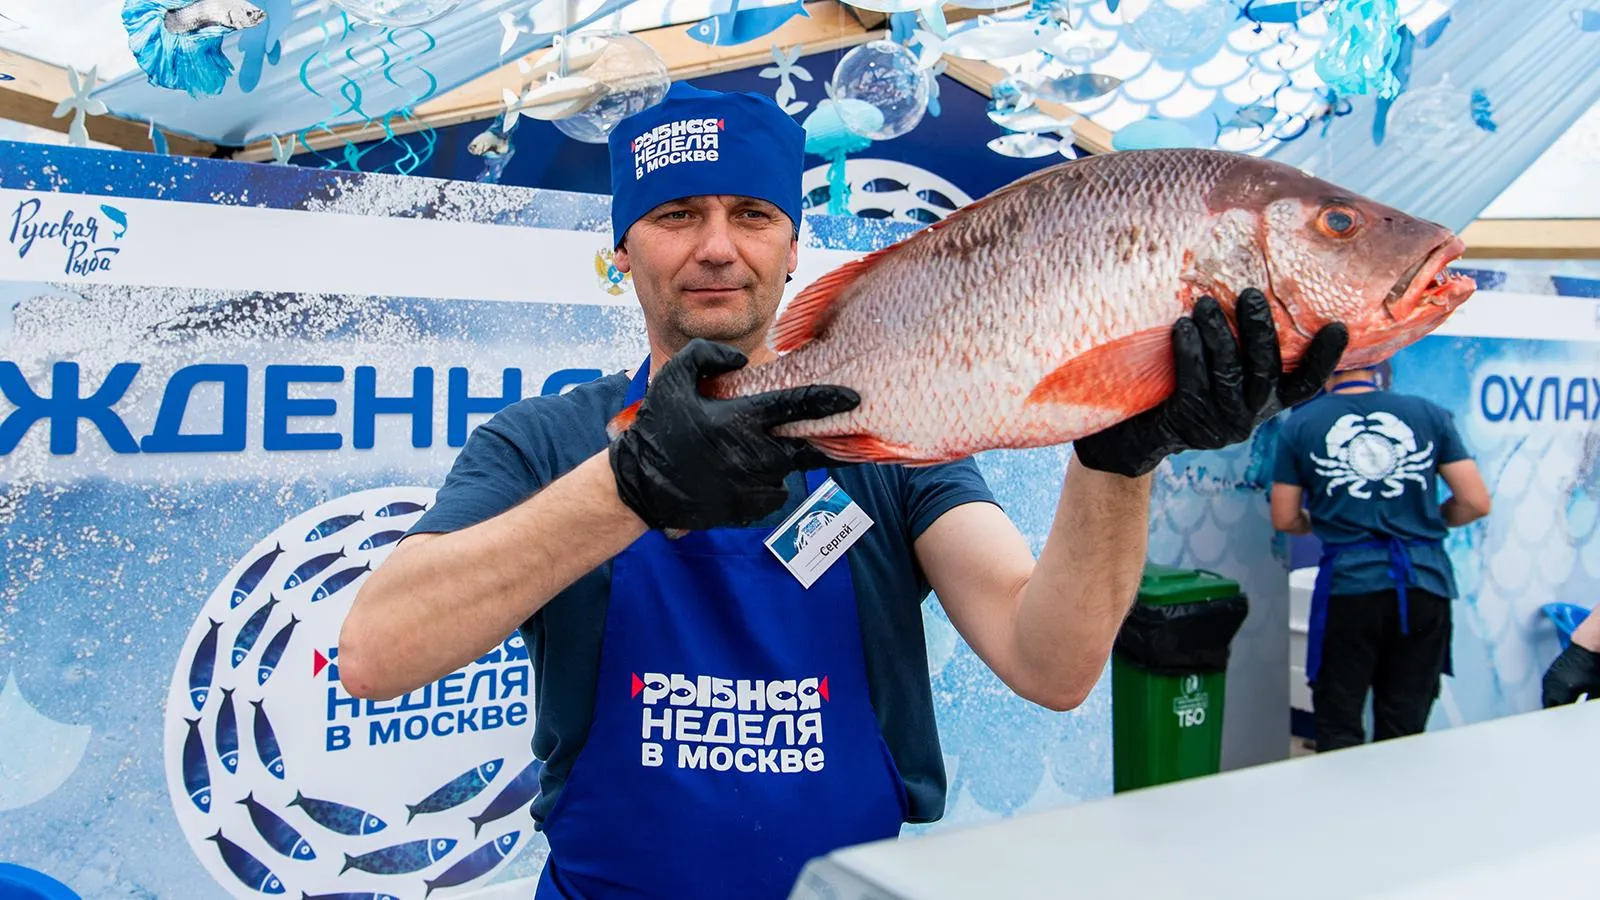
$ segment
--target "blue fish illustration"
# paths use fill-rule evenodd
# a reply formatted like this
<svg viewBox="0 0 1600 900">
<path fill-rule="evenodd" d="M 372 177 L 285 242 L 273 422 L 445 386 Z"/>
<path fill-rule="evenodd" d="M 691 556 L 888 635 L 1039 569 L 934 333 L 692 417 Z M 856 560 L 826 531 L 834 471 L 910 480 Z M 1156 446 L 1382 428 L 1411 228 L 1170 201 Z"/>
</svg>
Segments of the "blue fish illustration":
<svg viewBox="0 0 1600 900">
<path fill-rule="evenodd" d="M 115 207 L 107 205 L 101 205 L 99 209 L 117 226 L 113 231 L 112 235 L 114 240 L 118 240 L 127 233 L 128 221 L 126 213 Z"/>
<path fill-rule="evenodd" d="M 367 538 L 359 545 L 358 550 L 372 550 L 395 542 L 406 535 L 404 530 L 388 530 L 373 534 Z"/>
<path fill-rule="evenodd" d="M 261 10 L 245 0 L 125 0 L 122 15 L 123 26 L 128 35 L 129 47 L 150 83 L 160 87 L 188 92 L 192 96 L 220 94 L 233 72 L 233 65 L 222 49 L 224 39 L 235 31 L 259 25 L 266 16 Z"/>
<path fill-rule="evenodd" d="M 386 822 L 377 816 L 357 808 L 331 801 L 305 797 L 301 792 L 297 791 L 295 798 L 287 805 L 301 808 L 313 822 L 333 832 L 349 836 L 360 836 L 378 832 L 386 828 Z"/>
<path fill-rule="evenodd" d="M 503 764 L 503 758 L 496 758 L 460 775 L 438 788 L 417 804 L 407 804 L 408 824 L 416 815 L 447 810 L 473 799 L 491 783 Z"/>
<path fill-rule="evenodd" d="M 244 660 L 252 649 L 270 616 L 271 610 L 278 602 L 275 596 L 269 594 L 269 600 L 253 613 L 241 628 L 234 641 L 231 659 L 232 667 L 237 668 Z"/>
<path fill-rule="evenodd" d="M 315 895 L 303 892 L 301 900 L 400 900 L 400 898 L 387 894 L 371 892 L 345 892 Z"/>
<path fill-rule="evenodd" d="M 229 773 L 236 773 L 238 763 L 238 725 L 233 700 L 233 689 L 222 688 L 221 692 L 223 696 L 215 725 L 214 738 L 220 761 Z"/>
<path fill-rule="evenodd" d="M 411 841 L 389 846 L 357 856 L 346 853 L 344 864 L 340 871 L 341 875 L 352 868 L 375 874 L 400 874 L 418 871 L 445 858 L 458 842 L 452 838 L 434 838 Z"/>
<path fill-rule="evenodd" d="M 862 190 L 866 192 L 881 193 L 896 192 L 905 190 L 910 186 L 905 183 L 888 177 L 882 177 L 873 179 L 862 185 Z"/>
<path fill-rule="evenodd" d="M 932 189 L 926 189 L 916 192 L 915 196 L 919 199 L 934 206 L 949 210 L 954 210 L 958 208 L 957 203 L 939 191 Z"/>
<path fill-rule="evenodd" d="M 797 0 L 793 4 L 740 10 L 736 6 L 733 10 L 708 17 L 690 26 L 687 33 L 691 38 L 704 44 L 719 46 L 731 46 L 755 40 L 774 31 L 794 16 L 810 17 L 804 6 L 804 0 Z"/>
<path fill-rule="evenodd" d="M 312 542 L 328 537 L 364 519 L 364 513 L 358 513 L 329 518 L 315 526 L 305 537 L 305 541 Z"/>
<path fill-rule="evenodd" d="M 0 73 L 0 82 L 4 82 L 15 81 L 15 77 L 9 74 L 5 73 Z"/>
<path fill-rule="evenodd" d="M 291 619 L 269 642 L 258 665 L 258 685 L 264 685 L 273 673 L 284 652 L 299 621 L 292 613 Z"/>
<path fill-rule="evenodd" d="M 426 889 L 425 898 L 436 888 L 456 886 L 467 883 L 489 871 L 510 854 L 520 836 L 520 831 L 511 831 L 492 842 L 485 844 L 459 860 L 437 878 L 425 881 Z"/>
<path fill-rule="evenodd" d="M 317 602 L 328 598 L 350 584 L 364 574 L 371 571 L 371 566 L 370 562 L 358 567 L 353 567 L 345 569 L 327 578 L 314 592 L 311 598 L 312 602 Z"/>
<path fill-rule="evenodd" d="M 264 709 L 263 701 L 255 700 L 250 703 L 255 708 L 254 725 L 254 741 L 259 762 L 275 777 L 281 780 L 285 778 L 285 769 L 277 739 Z"/>
<path fill-rule="evenodd" d="M 484 825 L 500 819 L 519 809 L 526 807 L 538 792 L 540 783 L 539 777 L 542 770 L 542 761 L 535 758 L 510 782 L 490 802 L 482 812 L 470 818 L 474 825 L 474 838 Z"/>
<path fill-rule="evenodd" d="M 236 608 L 247 599 L 259 584 L 276 560 L 284 551 L 280 544 L 254 562 L 241 574 L 232 591 L 230 608 Z"/>
<path fill-rule="evenodd" d="M 890 218 L 894 215 L 893 211 L 874 207 L 857 210 L 857 215 L 862 218 L 879 219 L 886 219 Z"/>
<path fill-rule="evenodd" d="M 427 508 L 425 504 L 419 504 L 407 501 L 398 501 L 389 504 L 376 511 L 375 516 L 380 517 L 397 517 L 423 511 Z"/>
<path fill-rule="evenodd" d="M 337 560 L 345 557 L 345 553 L 343 549 L 336 552 L 320 555 L 309 560 L 297 567 L 285 581 L 284 586 L 286 590 L 305 583 L 329 567 Z"/>
<path fill-rule="evenodd" d="M 1074 103 L 1092 99 L 1115 90 L 1122 85 L 1122 80 L 1114 76 L 1101 73 L 1081 73 L 1042 81 L 1032 86 L 1033 91 L 1041 97 L 1063 103 Z"/>
<path fill-rule="evenodd" d="M 826 204 L 829 200 L 831 196 L 831 188 L 827 183 L 811 190 L 806 194 L 802 201 L 802 208 L 812 208 Z"/>
<path fill-rule="evenodd" d="M 244 885 L 260 892 L 268 894 L 280 894 L 284 892 L 284 887 L 280 879 L 263 864 L 243 848 L 224 837 L 220 829 L 207 839 L 218 844 L 219 850 L 226 865 Z"/>
<path fill-rule="evenodd" d="M 270 847 L 281 854 L 292 859 L 309 860 L 317 858 L 313 848 L 295 828 L 270 809 L 253 798 L 253 792 L 249 792 L 245 798 L 236 802 L 247 807 L 251 819 L 257 831 Z"/>
<path fill-rule="evenodd" d="M 182 752 L 182 776 L 185 789 L 193 802 L 204 813 L 209 813 L 211 806 L 211 787 L 205 750 L 199 728 L 200 718 L 184 719 L 189 725 Z"/>
<path fill-rule="evenodd" d="M 210 619 L 211 627 L 200 643 L 191 662 L 188 679 L 190 698 L 197 712 L 203 708 L 211 686 L 214 672 L 218 638 L 221 622 Z"/>
<path fill-rule="evenodd" d="M 1316 12 L 1326 0 L 1287 0 L 1287 2 L 1263 2 L 1263 0 L 1249 0 L 1241 9 L 1240 17 L 1258 23 L 1258 30 L 1261 23 L 1284 24 L 1291 24 Z"/>
</svg>

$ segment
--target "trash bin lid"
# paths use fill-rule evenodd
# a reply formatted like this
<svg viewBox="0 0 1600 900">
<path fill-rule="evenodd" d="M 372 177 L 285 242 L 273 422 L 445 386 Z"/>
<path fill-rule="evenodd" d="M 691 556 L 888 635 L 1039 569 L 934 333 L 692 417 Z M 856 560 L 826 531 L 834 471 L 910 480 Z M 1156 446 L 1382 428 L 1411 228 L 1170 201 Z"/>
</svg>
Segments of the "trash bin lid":
<svg viewBox="0 0 1600 900">
<path fill-rule="evenodd" d="M 1153 605 L 1162 605 L 1197 602 L 1241 596 L 1239 582 L 1202 570 L 1178 568 L 1151 563 L 1145 566 L 1138 594 L 1138 602 Z"/>
</svg>

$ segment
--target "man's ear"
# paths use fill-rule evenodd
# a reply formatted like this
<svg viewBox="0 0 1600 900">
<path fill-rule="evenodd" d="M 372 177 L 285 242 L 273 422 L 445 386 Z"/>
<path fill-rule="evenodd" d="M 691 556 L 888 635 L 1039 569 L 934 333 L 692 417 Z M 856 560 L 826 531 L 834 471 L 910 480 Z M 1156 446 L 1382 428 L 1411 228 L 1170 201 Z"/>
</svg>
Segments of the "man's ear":
<svg viewBox="0 0 1600 900">
<path fill-rule="evenodd" d="M 621 243 L 620 241 L 614 251 L 612 265 L 620 272 L 624 274 L 629 273 L 631 267 L 625 242 L 625 238 Z"/>
</svg>

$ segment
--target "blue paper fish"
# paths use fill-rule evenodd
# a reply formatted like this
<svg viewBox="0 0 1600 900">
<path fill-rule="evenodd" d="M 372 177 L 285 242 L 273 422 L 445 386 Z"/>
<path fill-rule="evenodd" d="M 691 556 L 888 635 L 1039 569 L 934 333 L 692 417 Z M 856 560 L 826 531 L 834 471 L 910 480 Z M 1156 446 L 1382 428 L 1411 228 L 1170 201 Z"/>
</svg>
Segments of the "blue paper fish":
<svg viewBox="0 0 1600 900">
<path fill-rule="evenodd" d="M 345 557 L 345 550 L 341 549 L 334 553 L 323 554 L 306 561 L 296 568 L 286 580 L 284 584 L 284 590 L 292 589 L 307 582 L 326 569 L 339 559 Z"/>
<path fill-rule="evenodd" d="M 230 608 L 236 608 L 247 599 L 259 584 L 278 557 L 284 552 L 280 544 L 255 561 L 241 574 L 234 587 L 232 593 Z"/>
<path fill-rule="evenodd" d="M 269 600 L 253 613 L 241 628 L 234 641 L 231 658 L 231 664 L 235 669 L 246 659 L 253 648 L 270 616 L 272 608 L 278 603 L 276 597 L 269 594 Z"/>
<path fill-rule="evenodd" d="M 328 537 L 364 519 L 364 513 L 358 513 L 329 518 L 317 524 L 305 537 L 305 541 L 312 542 Z"/>
<path fill-rule="evenodd" d="M 220 829 L 207 839 L 218 844 L 221 855 L 228 868 L 245 886 L 265 894 L 280 894 L 284 892 L 284 887 L 280 879 L 263 864 L 243 848 L 224 837 Z"/>
<path fill-rule="evenodd" d="M 309 860 L 317 858 L 313 848 L 297 830 L 280 816 L 253 798 L 253 792 L 249 792 L 246 797 L 236 802 L 247 807 L 251 819 L 258 833 L 269 846 L 279 853 L 292 859 Z"/>
<path fill-rule="evenodd" d="M 200 718 L 183 720 L 189 725 L 182 752 L 182 776 L 185 789 L 197 808 L 207 814 L 211 809 L 211 786 L 205 750 L 199 728 Z"/>
<path fill-rule="evenodd" d="M 328 598 L 349 585 L 364 574 L 371 571 L 371 566 L 370 562 L 358 567 L 347 568 L 331 576 L 321 583 L 314 592 L 311 598 L 312 602 L 317 602 Z"/>
<path fill-rule="evenodd" d="M 400 874 L 418 871 L 445 858 L 458 842 L 453 838 L 433 838 L 411 841 L 386 847 L 357 856 L 346 853 L 340 875 L 352 868 L 375 874 Z"/>
<path fill-rule="evenodd" d="M 491 870 L 502 860 L 509 856 L 520 836 L 520 831 L 512 831 L 480 847 L 458 861 L 435 879 L 425 880 L 426 889 L 425 896 L 429 896 L 434 889 L 465 884 Z"/>
<path fill-rule="evenodd" d="M 719 46 L 731 46 L 755 40 L 774 31 L 796 15 L 810 17 L 804 6 L 804 0 L 797 0 L 792 4 L 739 10 L 736 5 L 733 10 L 703 19 L 688 28 L 688 35 L 695 40 L 705 44 Z"/>
<path fill-rule="evenodd" d="M 265 26 L 244 30 L 238 41 L 238 48 L 242 56 L 238 77 L 238 84 L 241 90 L 247 93 L 252 92 L 259 83 L 264 63 L 276 65 L 282 49 L 279 39 L 293 19 L 293 0 L 258 0 L 258 5 L 265 15 Z"/>
<path fill-rule="evenodd" d="M 500 819 L 519 809 L 525 808 L 539 791 L 542 762 L 535 758 L 510 782 L 493 798 L 483 811 L 468 819 L 474 824 L 474 838 L 484 825 Z"/>
<path fill-rule="evenodd" d="M 395 542 L 404 537 L 406 532 L 402 530 L 388 530 L 373 534 L 367 538 L 359 545 L 358 550 L 372 550 Z"/>
<path fill-rule="evenodd" d="M 214 739 L 220 762 L 229 773 L 236 773 L 238 763 L 238 723 L 233 701 L 233 690 L 225 688 L 220 690 L 223 696 L 215 724 Z"/>
<path fill-rule="evenodd" d="M 265 19 L 265 13 L 247 0 L 125 0 L 121 19 L 129 38 L 129 48 L 150 83 L 160 87 L 187 92 L 192 96 L 220 94 L 233 72 L 233 64 L 221 49 L 225 38 L 236 31 L 257 26 Z"/>
<path fill-rule="evenodd" d="M 118 240 L 127 233 L 128 226 L 128 220 L 125 212 L 115 207 L 101 204 L 100 209 L 117 227 L 112 232 L 113 239 Z"/>
<path fill-rule="evenodd" d="M 503 758 L 496 758 L 460 775 L 438 788 L 417 804 L 407 804 L 408 824 L 416 815 L 443 811 L 453 808 L 474 798 L 491 783 L 503 764 Z"/>
<path fill-rule="evenodd" d="M 280 749 L 273 729 L 264 709 L 263 701 L 255 700 L 250 702 L 255 709 L 254 724 L 254 741 L 258 759 L 271 775 L 281 780 L 285 778 L 285 768 Z"/>
<path fill-rule="evenodd" d="M 425 504 L 419 504 L 407 501 L 399 501 L 388 504 L 376 511 L 375 516 L 380 517 L 397 517 L 423 511 L 427 508 Z"/>
<path fill-rule="evenodd" d="M 1241 10 L 1240 17 L 1258 23 L 1258 31 L 1261 23 L 1284 24 L 1292 24 L 1320 9 L 1325 0 L 1287 0 L 1287 2 L 1264 2 L 1264 0 L 1249 0 Z"/>
<path fill-rule="evenodd" d="M 357 808 L 335 802 L 306 797 L 298 790 L 294 799 L 287 805 L 301 808 L 313 822 L 333 832 L 349 836 L 360 836 L 381 831 L 386 828 L 386 822 L 377 816 Z"/>
<path fill-rule="evenodd" d="M 211 627 L 199 644 L 189 669 L 188 680 L 190 699 L 197 712 L 203 708 L 210 689 L 214 672 L 218 638 L 221 622 L 210 619 Z"/>
<path fill-rule="evenodd" d="M 258 665 L 258 685 L 264 685 L 273 673 L 284 652 L 299 621 L 292 613 L 291 619 L 271 640 L 266 648 Z"/>
<path fill-rule="evenodd" d="M 909 185 L 894 179 L 885 177 L 873 179 L 862 185 L 862 190 L 866 192 L 883 193 L 896 192 L 906 190 Z"/>
</svg>

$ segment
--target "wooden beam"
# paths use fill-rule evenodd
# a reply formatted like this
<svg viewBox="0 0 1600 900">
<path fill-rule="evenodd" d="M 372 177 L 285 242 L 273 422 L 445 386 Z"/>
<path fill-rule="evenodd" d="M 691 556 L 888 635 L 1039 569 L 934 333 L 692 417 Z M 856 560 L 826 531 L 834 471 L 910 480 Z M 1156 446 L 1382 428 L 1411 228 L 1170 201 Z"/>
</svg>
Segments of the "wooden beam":
<svg viewBox="0 0 1600 900">
<path fill-rule="evenodd" d="M 1071 127 L 1074 142 L 1084 149 L 1096 154 L 1112 152 L 1112 132 L 1077 113 L 1068 106 L 1040 99 L 1034 104 L 1041 112 L 1061 120 L 1072 115 L 1076 120 Z M 993 86 L 1009 77 L 1004 71 L 986 62 L 951 57 L 947 57 L 947 75 L 984 96 L 993 98 Z"/>
<path fill-rule="evenodd" d="M 55 118 L 53 114 L 58 103 L 71 95 L 66 69 L 0 48 L 0 69 L 15 80 L 0 82 L 0 118 L 63 133 L 69 130 L 72 117 Z M 126 150 L 150 152 L 152 147 L 148 124 L 105 115 L 87 117 L 85 126 L 92 140 Z M 169 152 L 176 155 L 211 157 L 216 154 L 217 147 L 213 144 L 162 130 L 167 139 Z"/>
<path fill-rule="evenodd" d="M 1467 246 L 1464 258 L 1491 259 L 1600 259 L 1600 219 L 1479 219 L 1470 224 L 1461 235 Z"/>
</svg>

